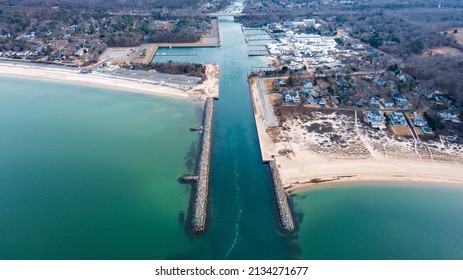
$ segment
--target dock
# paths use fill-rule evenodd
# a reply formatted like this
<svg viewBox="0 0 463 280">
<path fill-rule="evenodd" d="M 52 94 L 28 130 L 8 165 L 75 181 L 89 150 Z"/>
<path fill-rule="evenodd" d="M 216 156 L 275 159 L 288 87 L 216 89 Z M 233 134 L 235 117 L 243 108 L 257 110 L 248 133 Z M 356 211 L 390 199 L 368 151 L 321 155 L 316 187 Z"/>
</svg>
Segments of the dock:
<svg viewBox="0 0 463 280">
<path fill-rule="evenodd" d="M 283 230 L 287 232 L 293 232 L 295 228 L 293 219 L 291 211 L 289 207 L 287 195 L 283 187 L 283 184 L 278 170 L 277 165 L 275 160 L 270 160 L 269 164 L 272 177 L 273 188 L 278 210 L 279 214 L 280 221 L 280 225 Z"/>
<path fill-rule="evenodd" d="M 158 54 L 157 56 L 164 57 L 186 57 L 190 56 L 192 57 L 196 57 L 199 55 L 196 53 L 186 53 L 172 54 L 160 53 L 162 54 Z"/>
<path fill-rule="evenodd" d="M 192 209 L 191 222 L 191 231 L 194 233 L 200 233 L 204 231 L 206 227 L 207 206 L 208 198 L 209 179 L 212 137 L 212 131 L 214 107 L 214 99 L 211 97 L 207 97 L 204 107 L 203 120 L 203 131 L 201 148 L 198 168 L 197 173 L 198 178 L 195 191 L 194 202 Z"/>
</svg>

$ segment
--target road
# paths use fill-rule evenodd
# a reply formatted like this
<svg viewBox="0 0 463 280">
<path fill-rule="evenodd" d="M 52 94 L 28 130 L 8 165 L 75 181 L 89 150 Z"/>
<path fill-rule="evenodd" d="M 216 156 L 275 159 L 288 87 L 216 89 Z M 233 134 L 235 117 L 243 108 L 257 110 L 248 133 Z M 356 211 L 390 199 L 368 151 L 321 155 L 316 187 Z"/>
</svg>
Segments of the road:
<svg viewBox="0 0 463 280">
<path fill-rule="evenodd" d="M 257 81 L 258 97 L 260 101 L 258 103 L 261 108 L 260 107 L 262 114 L 263 118 L 268 127 L 274 127 L 279 125 L 279 123 L 274 113 L 273 107 L 268 97 L 268 92 L 264 85 L 263 80 L 262 78 L 258 78 Z"/>
</svg>

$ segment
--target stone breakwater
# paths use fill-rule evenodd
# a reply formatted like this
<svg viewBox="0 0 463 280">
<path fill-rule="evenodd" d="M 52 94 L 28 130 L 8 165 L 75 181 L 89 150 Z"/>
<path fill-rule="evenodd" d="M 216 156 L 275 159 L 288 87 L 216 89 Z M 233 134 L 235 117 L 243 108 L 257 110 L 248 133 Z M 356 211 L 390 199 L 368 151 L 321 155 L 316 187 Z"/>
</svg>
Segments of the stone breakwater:
<svg viewBox="0 0 463 280">
<path fill-rule="evenodd" d="M 283 184 L 275 160 L 271 160 L 269 163 L 272 177 L 273 185 L 274 192 L 277 204 L 278 212 L 279 212 L 280 224 L 283 230 L 289 232 L 293 232 L 295 227 L 294 228 L 294 223 L 291 211 L 288 204 L 288 198 L 286 193 L 283 187 Z"/>
<path fill-rule="evenodd" d="M 197 171 L 198 179 L 196 186 L 196 190 L 194 204 L 192 211 L 191 230 L 195 233 L 203 232 L 205 229 L 207 207 L 209 182 L 210 162 L 212 134 L 212 128 L 214 108 L 213 98 L 209 97 L 205 101 L 203 117 L 203 131 L 201 148 L 198 169 Z"/>
</svg>

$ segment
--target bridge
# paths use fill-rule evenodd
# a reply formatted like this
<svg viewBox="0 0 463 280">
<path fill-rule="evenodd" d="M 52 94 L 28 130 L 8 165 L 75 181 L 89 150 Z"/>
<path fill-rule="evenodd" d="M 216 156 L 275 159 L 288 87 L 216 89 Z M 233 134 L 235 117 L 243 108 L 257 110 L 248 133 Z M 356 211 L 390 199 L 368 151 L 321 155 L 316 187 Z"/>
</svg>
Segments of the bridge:
<svg viewBox="0 0 463 280">
<path fill-rule="evenodd" d="M 208 16 L 213 17 L 230 16 L 242 16 L 247 14 L 243 13 L 222 13 L 218 12 L 216 13 L 212 13 L 208 14 Z"/>
</svg>

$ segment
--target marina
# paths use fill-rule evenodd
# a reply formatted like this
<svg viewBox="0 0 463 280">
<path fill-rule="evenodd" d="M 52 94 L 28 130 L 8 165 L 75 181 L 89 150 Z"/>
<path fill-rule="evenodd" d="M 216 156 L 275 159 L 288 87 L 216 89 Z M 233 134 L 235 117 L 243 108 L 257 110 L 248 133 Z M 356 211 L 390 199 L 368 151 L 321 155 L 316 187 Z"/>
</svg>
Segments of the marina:
<svg viewBox="0 0 463 280">
<path fill-rule="evenodd" d="M 242 31 L 244 35 L 247 46 L 248 56 L 264 56 L 270 53 L 267 48 L 267 44 L 273 44 L 277 42 L 267 31 L 261 28 L 248 28 L 242 27 Z"/>
</svg>

